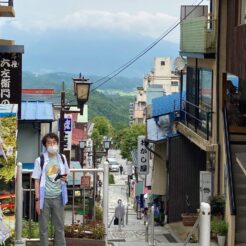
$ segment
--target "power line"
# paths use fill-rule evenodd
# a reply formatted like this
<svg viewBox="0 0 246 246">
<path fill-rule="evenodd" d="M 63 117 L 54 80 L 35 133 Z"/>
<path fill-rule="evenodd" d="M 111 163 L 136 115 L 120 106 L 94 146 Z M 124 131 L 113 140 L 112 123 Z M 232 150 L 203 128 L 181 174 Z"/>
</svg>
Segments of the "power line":
<svg viewBox="0 0 246 246">
<path fill-rule="evenodd" d="M 131 59 L 123 65 L 116 69 L 112 72 L 96 81 L 93 83 L 95 84 L 105 79 L 105 81 L 104 81 L 90 91 L 90 93 L 92 93 L 100 87 L 108 82 L 114 78 L 137 61 L 139 59 L 143 56 L 154 47 L 170 33 L 178 26 L 182 23 L 182 21 L 192 14 L 200 5 L 204 0 L 200 0 L 199 3 L 195 4 L 197 1 L 191 5 L 195 5 L 195 6 L 185 17 L 180 20 L 179 19 L 170 27 L 161 35 L 153 42 L 143 50 L 137 55 Z"/>
</svg>

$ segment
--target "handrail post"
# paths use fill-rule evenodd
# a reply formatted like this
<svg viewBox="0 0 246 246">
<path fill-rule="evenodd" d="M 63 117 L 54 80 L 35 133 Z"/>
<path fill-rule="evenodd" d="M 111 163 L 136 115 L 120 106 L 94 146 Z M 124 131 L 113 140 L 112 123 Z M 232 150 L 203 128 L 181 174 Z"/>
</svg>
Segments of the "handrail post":
<svg viewBox="0 0 246 246">
<path fill-rule="evenodd" d="M 15 217 L 16 221 L 15 226 L 15 238 L 14 245 L 18 246 L 25 245 L 25 241 L 22 238 L 22 226 L 23 208 L 23 196 L 22 177 L 22 163 L 18 162 L 16 168 L 15 188 L 16 195 L 15 202 L 16 206 L 15 207 L 16 214 Z"/>
<path fill-rule="evenodd" d="M 107 243 L 108 237 L 108 179 L 109 175 L 108 162 L 104 162 L 104 170 L 103 187 L 103 220 L 105 227 L 105 238 L 106 246 L 109 244 Z"/>
<path fill-rule="evenodd" d="M 150 246 L 154 246 L 155 245 L 154 240 L 154 206 L 152 206 L 151 209 L 151 237 L 149 243 Z"/>
</svg>

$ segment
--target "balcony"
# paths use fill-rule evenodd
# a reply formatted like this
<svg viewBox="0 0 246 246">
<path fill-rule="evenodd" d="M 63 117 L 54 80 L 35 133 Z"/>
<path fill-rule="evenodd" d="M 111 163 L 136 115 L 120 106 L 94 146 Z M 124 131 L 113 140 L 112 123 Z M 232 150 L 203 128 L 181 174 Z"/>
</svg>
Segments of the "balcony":
<svg viewBox="0 0 246 246">
<path fill-rule="evenodd" d="M 205 15 L 200 17 L 197 17 L 184 20 L 181 24 L 180 43 L 180 53 L 184 55 L 192 56 L 184 53 L 194 53 L 194 57 L 202 58 L 211 57 L 212 58 L 214 56 L 216 48 L 216 21 L 208 19 Z"/>
<path fill-rule="evenodd" d="M 13 0 L 0 0 L 0 17 L 15 17 L 15 12 L 13 6 Z"/>
</svg>

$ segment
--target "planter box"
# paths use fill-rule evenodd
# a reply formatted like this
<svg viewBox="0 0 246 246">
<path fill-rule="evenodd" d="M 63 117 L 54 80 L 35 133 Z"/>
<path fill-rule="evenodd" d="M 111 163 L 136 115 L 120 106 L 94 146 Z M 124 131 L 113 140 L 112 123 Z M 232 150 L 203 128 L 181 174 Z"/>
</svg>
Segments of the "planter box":
<svg viewBox="0 0 246 246">
<path fill-rule="evenodd" d="M 183 213 L 182 215 L 181 213 L 182 221 L 184 226 L 193 226 L 195 223 L 198 217 L 198 214 L 196 213 Z"/>
<path fill-rule="evenodd" d="M 81 238 L 66 238 L 66 246 L 105 246 L 106 244 L 104 240 L 85 239 Z"/>
</svg>

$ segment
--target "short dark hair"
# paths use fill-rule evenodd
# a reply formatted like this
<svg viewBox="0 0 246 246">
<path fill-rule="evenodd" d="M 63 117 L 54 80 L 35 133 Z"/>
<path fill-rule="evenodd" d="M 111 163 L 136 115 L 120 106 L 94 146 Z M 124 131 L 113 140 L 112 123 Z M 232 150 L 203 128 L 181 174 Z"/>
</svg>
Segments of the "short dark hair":
<svg viewBox="0 0 246 246">
<path fill-rule="evenodd" d="M 53 133 L 47 133 L 42 139 L 42 143 L 46 148 L 46 143 L 48 138 L 53 139 L 55 139 L 58 144 L 59 142 L 59 138 L 57 134 Z"/>
</svg>

